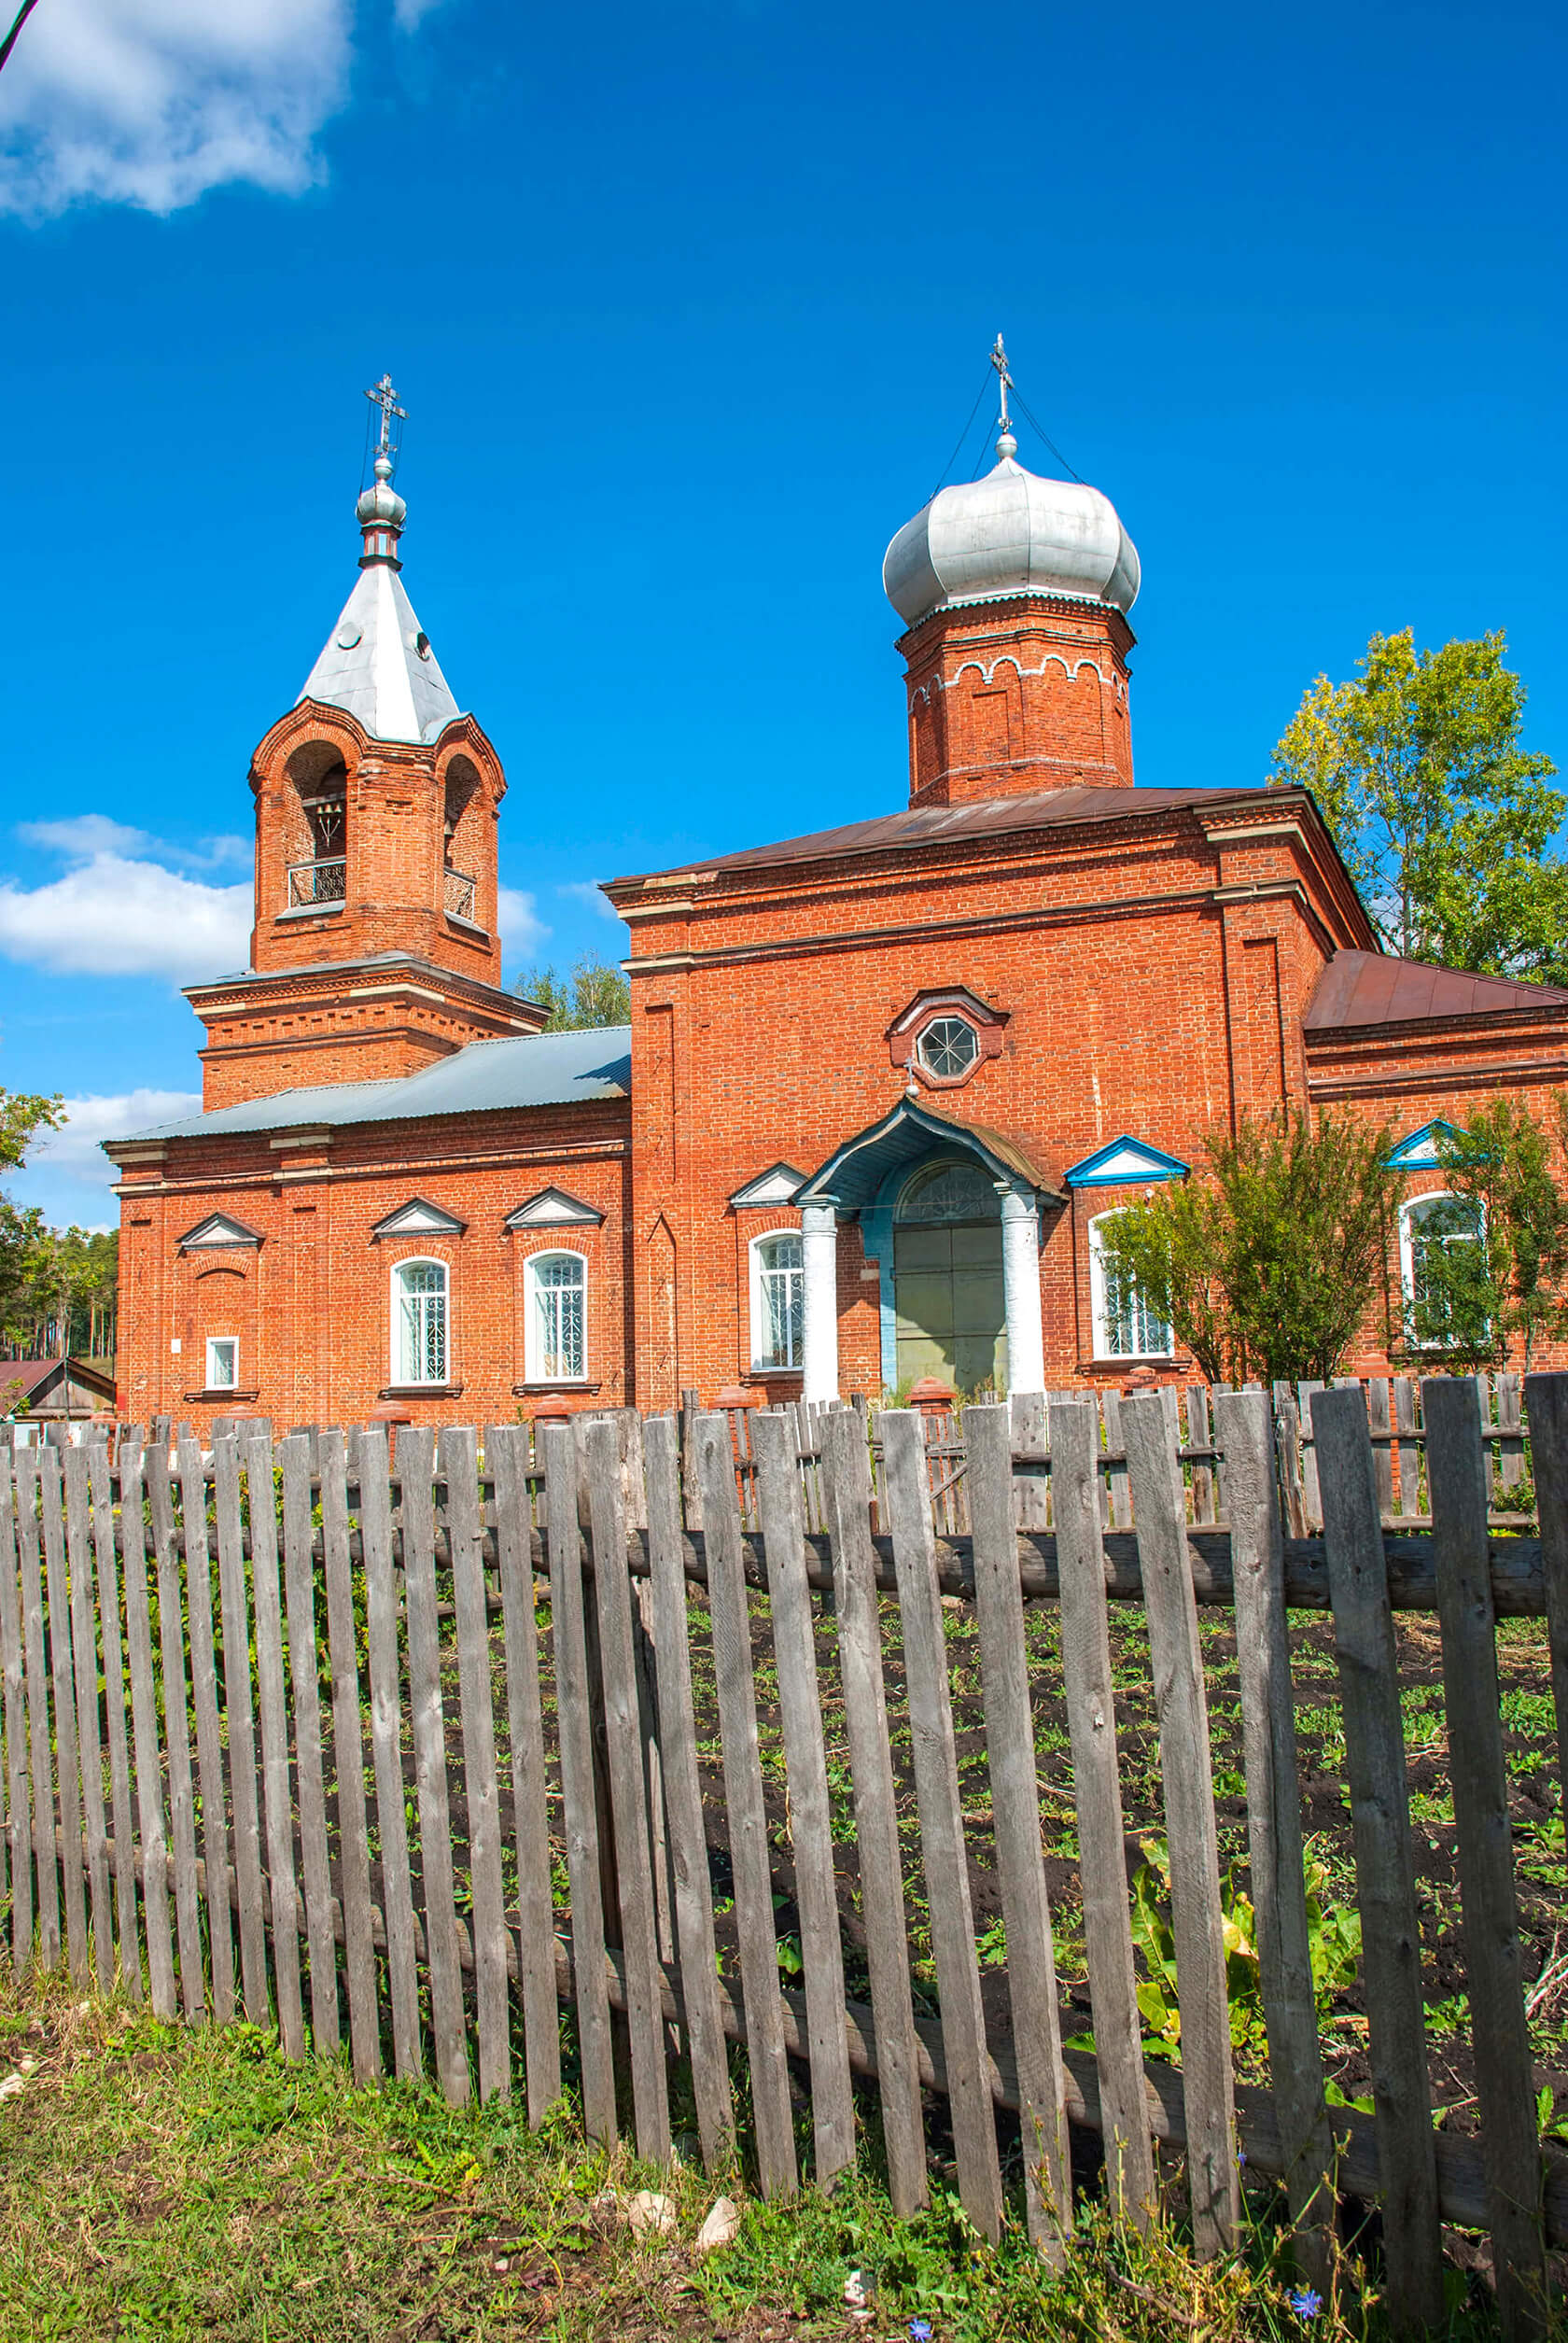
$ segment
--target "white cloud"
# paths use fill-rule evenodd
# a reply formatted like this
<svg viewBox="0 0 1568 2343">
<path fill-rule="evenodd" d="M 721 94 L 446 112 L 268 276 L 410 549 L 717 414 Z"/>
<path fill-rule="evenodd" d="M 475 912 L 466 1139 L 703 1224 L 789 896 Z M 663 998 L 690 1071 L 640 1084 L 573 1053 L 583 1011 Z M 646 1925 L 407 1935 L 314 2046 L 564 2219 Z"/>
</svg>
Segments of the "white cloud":
<svg viewBox="0 0 1568 2343">
<path fill-rule="evenodd" d="M 0 87 L 0 210 L 45 217 L 84 199 L 124 203 L 166 215 L 220 185 L 244 181 L 277 193 L 297 194 L 324 175 L 315 139 L 348 91 L 353 0 L 43 0 L 23 29 Z M 396 22 L 411 32 L 435 0 L 393 0 Z"/>
<path fill-rule="evenodd" d="M 73 862 L 88 861 L 100 854 L 147 857 L 204 868 L 252 864 L 252 842 L 236 835 L 216 835 L 192 847 L 161 840 L 144 830 L 129 826 L 98 813 L 86 813 L 59 820 L 17 823 L 15 835 L 24 843 Z"/>
<path fill-rule="evenodd" d="M 621 915 L 595 881 L 560 882 L 554 891 L 560 895 L 580 902 L 602 917 L 619 922 Z"/>
<path fill-rule="evenodd" d="M 118 1170 L 101 1151 L 101 1141 L 124 1138 L 201 1112 L 201 1094 L 143 1087 L 124 1093 L 67 1098 L 64 1102 L 65 1121 L 60 1129 L 44 1136 L 29 1152 L 26 1168 L 30 1172 L 49 1168 L 59 1175 L 107 1185 L 119 1178 Z"/>
<path fill-rule="evenodd" d="M 55 972 L 100 975 L 153 975 L 187 982 L 214 977 L 246 965 L 254 905 L 251 885 L 214 886 L 119 853 L 99 851 L 52 882 L 29 890 L 0 879 L 0 955 Z"/>
<path fill-rule="evenodd" d="M 431 10 L 441 4 L 441 0 L 394 0 L 394 17 L 398 27 L 404 32 L 413 32 Z"/>
<path fill-rule="evenodd" d="M 552 931 L 537 917 L 536 899 L 532 893 L 501 886 L 497 889 L 497 930 L 502 942 L 511 952 L 528 953 L 536 949 Z"/>
<path fill-rule="evenodd" d="M 23 822 L 16 826 L 16 835 L 26 844 L 73 859 L 88 859 L 98 853 L 133 853 L 151 843 L 148 834 L 94 812 L 55 821 Z"/>
</svg>

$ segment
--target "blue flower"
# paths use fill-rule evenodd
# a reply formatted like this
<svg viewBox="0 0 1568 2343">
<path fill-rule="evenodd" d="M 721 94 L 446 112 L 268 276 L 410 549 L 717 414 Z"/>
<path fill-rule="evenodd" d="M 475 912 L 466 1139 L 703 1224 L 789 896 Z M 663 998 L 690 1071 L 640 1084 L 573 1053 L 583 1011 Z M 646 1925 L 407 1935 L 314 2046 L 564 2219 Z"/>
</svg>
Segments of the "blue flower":
<svg viewBox="0 0 1568 2343">
<path fill-rule="evenodd" d="M 931 2343 L 933 2330 L 931 2322 L 925 2319 L 917 2317 L 909 2321 L 908 2333 L 912 2343 Z"/>
<path fill-rule="evenodd" d="M 1290 2293 L 1287 2297 L 1288 2306 L 1299 2319 L 1306 2321 L 1315 2318 L 1322 2311 L 1323 2304 L 1321 2295 L 1309 2287 L 1302 2286 Z"/>
</svg>

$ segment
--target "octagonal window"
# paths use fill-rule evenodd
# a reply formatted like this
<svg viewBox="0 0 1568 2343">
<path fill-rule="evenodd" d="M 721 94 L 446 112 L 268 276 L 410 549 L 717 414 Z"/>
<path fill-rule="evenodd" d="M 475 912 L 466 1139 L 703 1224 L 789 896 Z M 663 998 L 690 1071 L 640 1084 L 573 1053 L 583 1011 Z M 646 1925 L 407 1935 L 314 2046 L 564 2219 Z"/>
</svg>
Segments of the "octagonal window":
<svg viewBox="0 0 1568 2343">
<path fill-rule="evenodd" d="M 978 1058 L 979 1043 L 973 1028 L 962 1017 L 950 1016 L 934 1018 L 921 1032 L 917 1045 L 917 1057 L 924 1071 L 936 1080 L 956 1080 L 967 1075 Z"/>
</svg>

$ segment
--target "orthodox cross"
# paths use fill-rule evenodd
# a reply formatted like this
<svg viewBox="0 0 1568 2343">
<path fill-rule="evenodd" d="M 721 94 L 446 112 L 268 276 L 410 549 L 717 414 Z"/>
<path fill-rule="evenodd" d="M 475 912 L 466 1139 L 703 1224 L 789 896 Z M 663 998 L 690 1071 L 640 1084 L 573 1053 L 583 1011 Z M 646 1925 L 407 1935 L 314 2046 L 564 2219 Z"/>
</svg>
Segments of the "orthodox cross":
<svg viewBox="0 0 1568 2343">
<path fill-rule="evenodd" d="M 1003 344 L 1002 335 L 999 332 L 994 346 L 989 355 L 989 361 L 999 376 L 1001 398 L 1001 411 L 1000 419 L 1001 429 L 1004 433 L 1011 430 L 1008 407 L 1008 392 L 1013 383 Z"/>
<path fill-rule="evenodd" d="M 390 426 L 392 417 L 406 419 L 406 411 L 397 403 L 397 395 L 388 374 L 384 374 L 378 385 L 365 392 L 367 399 L 381 411 L 377 454 L 394 457 L 397 452 L 392 443 Z"/>
</svg>

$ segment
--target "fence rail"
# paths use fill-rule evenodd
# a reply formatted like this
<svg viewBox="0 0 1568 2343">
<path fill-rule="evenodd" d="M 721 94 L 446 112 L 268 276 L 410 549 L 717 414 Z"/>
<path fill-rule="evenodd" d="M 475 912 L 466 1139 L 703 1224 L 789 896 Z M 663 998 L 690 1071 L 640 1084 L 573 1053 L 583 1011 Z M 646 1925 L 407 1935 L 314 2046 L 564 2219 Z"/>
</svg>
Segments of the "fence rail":
<svg viewBox="0 0 1568 2343">
<path fill-rule="evenodd" d="M 1120 2214 L 1146 2221 L 1166 2156 L 1181 2152 L 1197 2251 L 1225 2251 L 1239 2218 L 1239 2174 L 1282 2183 L 1305 2276 L 1326 2283 L 1337 2198 L 1381 2203 L 1388 2303 L 1397 2324 L 1441 2315 L 1440 2223 L 1491 2230 L 1505 2329 L 1527 2335 L 1544 2315 L 1547 2247 L 1568 2243 L 1568 2162 L 1538 2142 L 1496 1677 L 1496 1619 L 1546 1617 L 1564 1775 L 1568 1768 L 1568 1378 L 1533 1377 L 1520 1393 L 1455 1382 L 1374 1392 L 1141 1394 L 1099 1409 L 1078 1397 L 971 1407 L 958 1426 L 903 1410 L 622 1413 L 477 1432 L 294 1432 L 235 1423 L 203 1448 L 174 1432 L 17 1451 L 0 1469 L 0 1890 L 12 1959 L 119 1985 L 166 2020 L 275 2023 L 289 2055 L 343 2047 L 361 2079 L 429 2074 L 453 2102 L 522 2090 L 537 2125 L 563 2090 L 562 2010 L 569 2003 L 585 2128 L 669 2156 L 669 2060 L 686 2063 L 704 2160 L 722 2166 L 738 2124 L 726 2044 L 746 2044 L 758 2181 L 770 2196 L 797 2188 L 795 2094 L 810 2106 L 811 2173 L 825 2182 L 852 2159 L 864 2090 L 878 2097 L 894 2205 L 909 2213 L 927 2198 L 932 2095 L 945 2099 L 959 2196 L 982 2234 L 1000 2232 L 1009 2112 L 1029 2234 L 1054 2255 L 1072 2225 L 1069 2126 L 1099 2130 Z M 1326 2104 L 1303 1870 L 1290 1609 L 1327 1612 L 1339 1666 L 1375 2112 Z M 1394 1615 L 1433 1611 L 1440 1639 L 1480 2122 L 1475 2137 L 1434 2136 Z M 1181 2035 L 1177 2063 L 1148 2057 L 1123 1849 L 1127 1779 L 1109 1639 L 1113 1602 L 1142 1606 L 1153 1677 Z M 1271 2087 L 1235 2077 L 1201 1606 L 1234 1607 L 1251 1864 Z M 1067 1705 L 1092 2052 L 1063 2042 L 1058 1915 L 1046 1892 L 1029 1605 L 1060 1606 L 1052 1686 Z M 1488 1505 L 1522 1480 L 1528 1438 L 1540 1536 L 1500 1536 Z M 981 1800 L 955 1704 L 977 1659 L 985 1747 Z M 1006 1967 L 983 1973 L 975 1894 L 996 1892 Z"/>
</svg>

